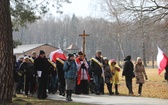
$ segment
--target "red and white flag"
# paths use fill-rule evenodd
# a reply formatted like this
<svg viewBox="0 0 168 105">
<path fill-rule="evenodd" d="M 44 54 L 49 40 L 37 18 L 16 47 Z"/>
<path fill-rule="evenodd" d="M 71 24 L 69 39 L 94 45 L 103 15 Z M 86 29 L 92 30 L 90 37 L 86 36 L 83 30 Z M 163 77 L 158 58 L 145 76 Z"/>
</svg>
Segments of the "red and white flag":
<svg viewBox="0 0 168 105">
<path fill-rule="evenodd" d="M 50 60 L 54 62 L 56 62 L 56 59 L 59 58 L 63 60 L 66 60 L 66 56 L 65 55 L 61 49 L 59 49 L 50 53 Z"/>
<path fill-rule="evenodd" d="M 158 68 L 159 68 L 158 73 L 160 76 L 160 74 L 166 67 L 168 63 L 168 59 L 165 53 L 158 47 L 156 48 L 158 48 L 157 61 Z"/>
</svg>

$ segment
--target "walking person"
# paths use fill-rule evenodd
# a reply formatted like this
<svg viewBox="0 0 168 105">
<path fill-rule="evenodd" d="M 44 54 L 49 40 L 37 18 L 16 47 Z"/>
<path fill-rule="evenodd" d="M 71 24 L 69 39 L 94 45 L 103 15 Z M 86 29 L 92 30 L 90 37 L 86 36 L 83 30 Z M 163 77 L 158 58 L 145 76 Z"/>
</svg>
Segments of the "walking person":
<svg viewBox="0 0 168 105">
<path fill-rule="evenodd" d="M 112 80 L 115 87 L 115 94 L 118 95 L 119 95 L 118 88 L 119 81 L 119 77 L 120 67 L 119 67 L 114 59 L 111 59 L 109 62 L 110 69 L 113 75 Z"/>
<path fill-rule="evenodd" d="M 51 70 L 49 70 L 50 72 L 49 77 L 50 81 L 49 79 L 50 82 L 48 83 L 49 87 L 48 85 L 48 92 L 49 90 L 48 94 L 49 93 L 55 94 L 57 91 L 58 81 L 56 68 L 52 67 L 48 68 Z"/>
<path fill-rule="evenodd" d="M 95 93 L 96 95 L 100 95 L 100 92 L 101 88 L 100 90 L 101 85 L 101 81 L 102 75 L 103 71 L 102 73 L 103 69 L 103 63 L 102 65 L 103 61 L 103 58 L 101 57 L 101 53 L 102 52 L 98 51 L 97 50 L 95 58 L 92 58 L 91 61 L 91 66 L 90 67 L 92 68 L 90 68 L 93 73 L 93 76 L 95 84 Z"/>
<path fill-rule="evenodd" d="M 35 72 L 38 77 L 38 85 L 37 98 L 40 99 L 46 99 L 48 97 L 47 94 L 46 90 L 47 88 L 47 81 L 49 73 L 49 72 L 48 68 L 49 69 L 51 65 L 48 60 L 45 56 L 45 52 L 42 50 L 40 50 L 39 56 L 36 60 L 35 58 L 34 64 L 34 68 Z"/>
<path fill-rule="evenodd" d="M 37 90 L 36 91 L 37 86 L 36 81 L 35 71 L 33 69 L 33 74 L 31 80 L 31 84 L 30 82 L 31 87 L 30 85 L 32 92 L 31 90 L 32 97 L 33 95 Z M 36 51 L 35 53 L 33 50 L 32 55 L 29 59 L 33 65 L 34 67 L 34 60 L 35 60 L 37 56 Z"/>
<path fill-rule="evenodd" d="M 89 86 L 88 88 L 89 84 L 90 78 L 88 71 L 88 67 L 89 68 L 88 64 L 85 58 L 83 53 L 81 51 L 80 53 L 79 51 L 78 56 L 76 59 L 78 70 L 77 80 L 75 90 L 75 94 L 81 94 L 81 93 L 85 94 L 89 94 Z"/>
<path fill-rule="evenodd" d="M 22 74 L 24 78 L 24 85 L 25 97 L 28 97 L 28 93 L 30 84 L 31 83 L 31 79 L 33 75 L 34 68 L 32 63 L 29 61 L 29 57 L 27 56 L 25 56 L 24 59 L 23 63 L 21 64 L 19 70 Z M 32 92 L 32 90 L 29 91 Z"/>
<path fill-rule="evenodd" d="M 72 96 L 72 92 L 74 89 L 76 83 L 77 71 L 77 67 L 74 56 L 73 54 L 68 54 L 68 59 L 64 64 L 63 69 L 65 73 L 65 76 L 64 76 L 66 84 L 66 92 L 67 92 L 66 96 L 66 100 L 68 101 L 72 101 L 71 96 Z"/>
<path fill-rule="evenodd" d="M 65 60 L 63 60 L 59 58 L 56 59 L 56 66 L 57 64 L 56 68 L 57 66 L 58 75 L 59 89 L 59 95 L 65 96 L 65 81 L 64 74 L 63 67 Z"/>
<path fill-rule="evenodd" d="M 134 94 L 132 88 L 132 80 L 135 76 L 133 70 L 134 70 L 134 66 L 132 62 L 131 61 L 131 56 L 128 56 L 124 59 L 125 63 L 123 69 L 123 70 L 122 76 L 125 76 L 126 85 L 128 89 L 130 95 L 133 95 Z"/>
<path fill-rule="evenodd" d="M 103 65 L 105 77 L 105 82 L 107 86 L 108 92 L 109 90 L 109 95 L 113 95 L 115 93 L 113 92 L 112 91 L 112 72 L 111 72 L 109 64 L 108 65 L 109 60 L 105 57 L 103 58 L 104 62 L 103 60 Z"/>
<path fill-rule="evenodd" d="M 23 76 L 19 71 L 18 74 L 19 75 L 18 78 L 17 90 L 17 94 L 22 94 L 23 90 L 24 90 L 23 88 L 24 86 L 23 85 L 24 81 L 23 83 L 24 79 L 23 81 Z M 21 67 L 19 66 L 23 63 L 24 57 L 19 57 L 18 61 L 17 62 L 18 66 Z M 21 92 L 21 90 L 22 90 L 22 91 Z"/>
<path fill-rule="evenodd" d="M 16 61 L 16 55 L 13 55 L 13 78 L 14 82 L 13 91 L 13 97 L 16 97 L 17 86 L 19 77 L 18 72 L 19 67 L 17 62 Z"/>
<path fill-rule="evenodd" d="M 138 92 L 138 96 L 140 96 L 142 91 L 142 87 L 144 83 L 144 77 L 145 75 L 145 79 L 148 80 L 146 72 L 143 64 L 142 65 L 142 60 L 139 56 L 137 59 L 137 62 L 135 66 L 135 70 L 134 68 L 135 71 L 136 83 L 139 84 Z"/>
</svg>

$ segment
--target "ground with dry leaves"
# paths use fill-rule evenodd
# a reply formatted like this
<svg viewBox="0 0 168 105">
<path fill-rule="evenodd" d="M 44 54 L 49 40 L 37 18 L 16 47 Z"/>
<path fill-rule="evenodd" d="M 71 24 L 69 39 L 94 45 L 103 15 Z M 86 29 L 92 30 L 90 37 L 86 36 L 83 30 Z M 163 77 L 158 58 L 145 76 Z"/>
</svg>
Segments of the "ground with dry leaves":
<svg viewBox="0 0 168 105">
<path fill-rule="evenodd" d="M 163 71 L 161 75 L 158 75 L 158 73 L 157 69 L 146 68 L 146 72 L 148 76 L 148 79 L 143 86 L 142 95 L 142 97 L 160 98 L 164 99 L 168 99 L 168 82 L 164 80 L 164 75 L 165 71 Z M 122 78 L 122 70 L 120 73 L 120 80 L 119 91 L 121 95 L 128 95 L 128 91 L 126 87 L 125 80 L 125 78 Z M 135 77 L 133 80 L 133 87 L 134 95 L 136 96 L 138 92 L 138 85 L 136 83 Z M 105 87 L 105 93 L 107 93 L 107 89 Z M 113 90 L 114 92 L 114 88 L 113 86 Z"/>
</svg>

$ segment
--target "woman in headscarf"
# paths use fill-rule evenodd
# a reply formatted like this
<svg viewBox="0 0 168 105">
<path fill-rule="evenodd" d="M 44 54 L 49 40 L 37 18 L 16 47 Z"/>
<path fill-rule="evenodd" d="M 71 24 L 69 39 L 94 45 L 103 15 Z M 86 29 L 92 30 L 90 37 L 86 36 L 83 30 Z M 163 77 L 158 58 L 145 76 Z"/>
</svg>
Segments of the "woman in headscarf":
<svg viewBox="0 0 168 105">
<path fill-rule="evenodd" d="M 115 85 L 115 94 L 118 95 L 119 95 L 118 89 L 119 79 L 119 75 L 120 67 L 119 67 L 114 59 L 112 59 L 109 61 L 110 69 L 113 74 L 112 80 L 114 85 Z"/>
<path fill-rule="evenodd" d="M 144 83 L 144 77 L 145 75 L 145 79 L 148 80 L 145 70 L 143 63 L 142 65 L 142 60 L 139 56 L 137 59 L 137 62 L 135 66 L 135 70 L 134 68 L 135 71 L 136 83 L 139 84 L 138 92 L 138 96 L 140 96 L 142 91 L 142 87 Z"/>
</svg>

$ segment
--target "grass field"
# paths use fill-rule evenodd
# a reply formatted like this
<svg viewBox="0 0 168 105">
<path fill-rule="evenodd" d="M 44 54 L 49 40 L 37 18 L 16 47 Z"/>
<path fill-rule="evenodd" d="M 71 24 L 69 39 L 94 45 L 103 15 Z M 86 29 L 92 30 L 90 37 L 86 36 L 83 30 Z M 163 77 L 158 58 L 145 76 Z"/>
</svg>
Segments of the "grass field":
<svg viewBox="0 0 168 105">
<path fill-rule="evenodd" d="M 158 75 L 158 71 L 157 69 L 153 69 L 147 68 L 146 71 L 148 78 L 148 79 L 143 86 L 142 93 L 142 97 L 148 97 L 157 98 L 168 99 L 168 85 L 167 81 L 164 80 L 164 70 L 161 75 Z M 126 87 L 125 80 L 125 78 L 121 78 L 121 73 L 123 72 L 120 72 L 120 80 L 119 91 L 121 95 L 128 95 L 128 91 Z M 138 85 L 136 83 L 135 77 L 133 80 L 133 87 L 134 95 L 136 96 L 138 93 Z M 107 93 L 107 89 L 105 87 L 105 93 Z M 114 92 L 114 88 L 113 86 L 113 90 Z"/>
</svg>

